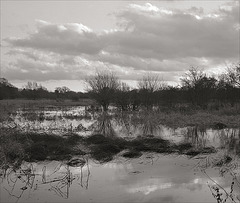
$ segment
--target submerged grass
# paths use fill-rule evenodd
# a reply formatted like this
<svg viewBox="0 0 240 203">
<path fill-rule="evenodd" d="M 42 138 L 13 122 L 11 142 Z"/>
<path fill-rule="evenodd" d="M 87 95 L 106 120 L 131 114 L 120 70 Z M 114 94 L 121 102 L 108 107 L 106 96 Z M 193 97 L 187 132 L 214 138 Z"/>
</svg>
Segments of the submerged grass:
<svg viewBox="0 0 240 203">
<path fill-rule="evenodd" d="M 209 147 L 195 148 L 192 144 L 188 143 L 184 143 L 176 144 L 164 139 L 159 137 L 149 136 L 138 136 L 137 138 L 130 140 L 126 140 L 122 138 L 116 137 L 109 138 L 101 134 L 95 134 L 84 139 L 85 144 L 90 148 L 90 153 L 93 159 L 101 162 L 105 162 L 109 161 L 113 159 L 115 155 L 124 150 L 125 150 L 122 156 L 128 158 L 134 158 L 142 156 L 142 152 L 148 152 L 163 153 L 167 154 L 174 153 L 183 154 L 191 156 L 195 156 L 199 154 L 206 154 L 215 153 L 216 149 L 213 147 Z"/>
<path fill-rule="evenodd" d="M 5 129 L 1 129 L 0 144 L 0 165 L 2 166 L 11 165 L 16 167 L 20 165 L 22 161 L 62 160 L 68 160 L 77 155 L 82 155 L 89 154 L 94 159 L 101 163 L 110 161 L 118 154 L 123 151 L 122 156 L 128 158 L 140 157 L 143 152 L 168 153 L 177 153 L 192 156 L 202 153 L 214 153 L 216 149 L 210 148 L 195 149 L 190 143 L 185 143 L 177 145 L 169 141 L 159 137 L 149 136 L 140 136 L 131 140 L 127 140 L 123 138 L 115 137 L 107 137 L 101 134 L 95 134 L 85 138 L 75 134 L 67 134 L 64 136 L 60 136 L 52 134 L 27 133 L 23 133 L 13 130 Z"/>
<path fill-rule="evenodd" d="M 105 137 L 104 135 L 100 134 L 95 134 L 85 139 L 85 144 L 88 145 L 91 151 L 91 156 L 96 160 L 102 162 L 106 162 L 112 160 L 114 156 L 124 149 L 125 149 L 126 145 L 126 141 L 124 139 L 116 137 Z"/>
<path fill-rule="evenodd" d="M 123 157 L 128 158 L 137 158 L 143 155 L 142 154 L 142 153 L 138 151 L 132 150 L 131 151 L 127 151 L 122 154 Z"/>
<path fill-rule="evenodd" d="M 14 130 L 5 129 L 1 129 L 0 144 L 0 165 L 4 165 L 8 164 L 18 166 L 23 160 L 28 161 L 39 161 L 48 159 L 53 160 L 53 159 L 60 160 L 66 159 L 74 155 L 81 155 L 85 153 L 79 149 L 75 148 L 75 147 L 82 138 L 77 135 L 73 134 L 69 136 L 64 137 L 51 134 L 26 133 L 24 133 Z"/>
</svg>

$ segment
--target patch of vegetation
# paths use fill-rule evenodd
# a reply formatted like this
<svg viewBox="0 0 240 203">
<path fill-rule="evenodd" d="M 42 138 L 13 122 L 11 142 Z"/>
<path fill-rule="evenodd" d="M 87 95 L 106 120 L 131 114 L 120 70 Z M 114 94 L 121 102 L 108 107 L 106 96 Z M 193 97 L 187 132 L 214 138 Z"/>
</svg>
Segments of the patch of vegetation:
<svg viewBox="0 0 240 203">
<path fill-rule="evenodd" d="M 149 136 L 140 136 L 132 140 L 128 140 L 117 137 L 107 137 L 101 134 L 96 134 L 86 137 L 82 137 L 76 134 L 65 134 L 64 136 L 60 136 L 52 134 L 26 133 L 22 133 L 14 130 L 2 129 L 0 139 L 0 162 L 1 166 L 8 164 L 16 166 L 19 166 L 23 160 L 28 161 L 57 160 L 70 160 L 73 156 L 80 155 L 90 154 L 92 158 L 100 162 L 100 163 L 107 162 L 113 159 L 116 155 L 125 150 L 122 156 L 128 158 L 133 158 L 140 157 L 143 152 L 168 153 L 174 153 L 185 154 L 190 156 L 194 156 L 198 154 L 211 153 L 215 152 L 215 148 L 209 148 L 195 149 L 191 144 L 187 143 L 175 144 L 169 141 L 159 137 Z"/>
<path fill-rule="evenodd" d="M 164 125 L 170 127 L 174 128 L 178 128 L 192 126 L 197 126 L 207 128 L 219 129 L 230 128 L 239 128 L 240 118 L 240 110 L 235 109 L 237 110 L 234 111 L 239 113 L 237 114 L 223 114 L 219 112 L 221 111 L 211 111 L 203 110 L 193 111 L 189 108 L 186 112 L 182 112 L 175 110 L 177 109 L 170 109 L 166 112 L 160 108 L 158 111 L 142 111 L 133 115 L 132 119 L 133 123 L 146 125 L 145 118 L 147 117 L 149 123 L 155 123 Z"/>
<path fill-rule="evenodd" d="M 132 140 L 127 140 L 120 138 L 114 137 L 110 138 L 100 134 L 96 134 L 85 138 L 85 143 L 90 149 L 90 153 L 93 159 L 97 160 L 101 162 L 107 162 L 113 159 L 113 157 L 123 150 L 127 150 L 121 156 L 128 158 L 134 158 L 142 156 L 142 152 L 168 153 L 166 154 L 172 153 L 187 154 L 185 155 L 194 156 L 200 154 L 213 153 L 217 151 L 212 147 L 207 147 L 199 149 L 195 149 L 190 143 L 182 143 L 177 145 L 169 141 L 159 137 L 149 136 L 140 136 Z"/>
<path fill-rule="evenodd" d="M 161 138 L 146 136 L 148 137 L 140 136 L 135 139 L 131 141 L 129 141 L 128 146 L 132 149 L 136 151 L 148 152 L 165 153 L 170 153 L 175 152 L 175 148 L 174 144 L 167 140 L 165 140 Z"/>
<path fill-rule="evenodd" d="M 213 165 L 218 167 L 222 167 L 222 166 L 227 164 L 231 162 L 232 160 L 232 159 L 229 155 L 225 155 L 221 157 L 220 157 L 214 161 Z"/>
<path fill-rule="evenodd" d="M 180 143 L 177 147 L 180 152 L 183 153 L 188 150 L 192 148 L 193 146 L 189 143 L 187 143 L 183 142 L 185 143 Z"/>
<path fill-rule="evenodd" d="M 19 132 L 14 130 L 5 129 L 1 129 L 0 144 L 0 165 L 10 164 L 16 166 L 20 164 L 23 160 L 28 161 L 39 161 L 48 159 L 53 160 L 60 160 L 67 159 L 74 155 L 82 155 L 86 153 L 82 151 L 76 147 L 82 138 L 79 136 L 74 134 L 70 135 L 64 137 L 50 134 L 26 133 Z"/>
<path fill-rule="evenodd" d="M 200 154 L 206 154 L 215 153 L 216 151 L 217 150 L 213 147 L 206 147 L 198 148 L 194 147 L 191 143 L 181 143 L 177 145 L 176 146 L 176 147 L 178 150 L 180 154 L 185 154 L 192 157 L 195 156 L 199 155 Z"/>
<path fill-rule="evenodd" d="M 138 151 L 132 150 L 125 152 L 122 154 L 123 157 L 128 158 L 137 158 L 143 155 L 142 154 L 142 153 Z"/>
<path fill-rule="evenodd" d="M 85 143 L 87 146 L 88 144 L 91 151 L 91 156 L 95 159 L 101 162 L 106 162 L 112 160 L 114 155 L 115 155 L 121 151 L 126 148 L 126 142 L 124 139 L 115 137 L 105 137 L 104 135 L 100 134 L 96 134 L 91 136 L 90 136 L 85 139 Z"/>
</svg>

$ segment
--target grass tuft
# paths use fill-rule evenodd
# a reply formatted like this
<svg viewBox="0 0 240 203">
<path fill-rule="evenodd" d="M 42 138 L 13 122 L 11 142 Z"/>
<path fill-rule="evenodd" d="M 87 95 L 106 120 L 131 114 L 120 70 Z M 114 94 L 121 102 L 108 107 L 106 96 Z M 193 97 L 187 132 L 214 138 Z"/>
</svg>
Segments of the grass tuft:
<svg viewBox="0 0 240 203">
<path fill-rule="evenodd" d="M 128 158 L 137 158 L 143 155 L 142 154 L 142 153 L 138 151 L 137 151 L 132 150 L 128 151 L 122 154 L 123 157 Z"/>
</svg>

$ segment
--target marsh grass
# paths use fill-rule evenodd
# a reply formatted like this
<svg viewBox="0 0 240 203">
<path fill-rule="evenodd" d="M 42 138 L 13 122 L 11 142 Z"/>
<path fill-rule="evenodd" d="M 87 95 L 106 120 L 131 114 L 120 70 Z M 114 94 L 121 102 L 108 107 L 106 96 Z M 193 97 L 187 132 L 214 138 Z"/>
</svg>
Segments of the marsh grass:
<svg viewBox="0 0 240 203">
<path fill-rule="evenodd" d="M 95 134 L 85 139 L 85 143 L 88 145 L 91 150 L 91 156 L 96 160 L 102 162 L 106 162 L 112 160 L 114 156 L 124 149 L 126 146 L 126 142 L 124 139 L 116 137 L 107 137 L 101 134 Z"/>
<path fill-rule="evenodd" d="M 81 149 L 77 148 L 78 142 L 81 141 L 81 137 L 77 135 L 73 134 L 69 135 L 65 137 L 60 136 L 51 134 L 25 133 L 13 130 L 5 129 L 1 129 L 0 144 L 0 156 L 1 158 L 0 162 L 1 166 L 8 164 L 13 165 L 17 167 L 23 160 L 28 161 L 37 161 L 49 159 L 50 160 L 60 160 L 67 159 L 74 155 L 81 155 L 85 154 Z"/>
<path fill-rule="evenodd" d="M 224 106 L 220 109 L 217 110 L 213 108 L 204 109 L 188 107 L 167 107 L 161 106 L 155 110 L 148 110 L 141 109 L 135 112 L 124 112 L 123 117 L 122 114 L 120 120 L 123 120 L 128 130 L 129 125 L 137 127 L 142 126 L 144 133 L 142 134 L 152 134 L 158 125 L 165 125 L 169 127 L 175 128 L 191 126 L 204 126 L 208 128 L 216 128 L 216 124 L 220 123 L 229 128 L 238 128 L 240 121 L 240 106 L 233 106 L 235 107 L 228 106 Z M 58 102 L 53 100 L 0 100 L 0 122 L 8 120 L 10 115 L 14 115 L 18 109 L 22 109 L 25 113 L 26 118 L 30 120 L 34 120 L 51 119 L 41 114 L 45 110 L 50 110 L 61 111 L 63 116 L 68 119 L 84 119 L 82 118 L 90 119 L 91 117 L 86 108 L 85 114 L 81 115 L 73 115 L 66 113 L 68 108 L 79 106 L 86 106 L 95 105 L 94 100 L 84 99 L 76 102 L 66 100 Z M 98 133 L 106 134 L 107 133 L 112 133 L 111 128 L 107 128 L 108 124 L 110 127 L 110 120 L 119 116 L 115 110 L 114 112 L 114 116 L 110 116 L 106 113 L 100 116 L 98 125 L 99 125 Z M 104 132 L 103 129 L 108 129 L 110 132 Z"/>
<path fill-rule="evenodd" d="M 128 146 L 132 149 L 136 151 L 147 152 L 167 153 L 171 153 L 175 151 L 175 145 L 169 141 L 158 137 L 146 136 L 147 137 L 141 136 L 140 136 L 135 139 L 129 142 Z"/>
<path fill-rule="evenodd" d="M 191 110 L 187 113 L 183 113 L 178 111 L 175 112 L 170 109 L 167 113 L 158 109 L 155 111 L 145 111 L 143 110 L 136 112 L 116 114 L 109 114 L 105 111 L 99 116 L 93 131 L 93 135 L 86 137 L 82 137 L 76 134 L 72 131 L 66 132 L 60 136 L 47 132 L 43 133 L 21 132 L 14 129 L 7 129 L 1 128 L 0 145 L 0 163 L 3 165 L 7 163 L 14 164 L 19 163 L 23 160 L 34 161 L 49 159 L 63 160 L 71 158 L 74 155 L 83 155 L 89 152 L 92 158 L 101 162 L 106 162 L 111 160 L 120 152 L 127 151 L 123 156 L 131 158 L 141 156 L 142 152 L 171 153 L 185 154 L 189 156 L 194 156 L 201 154 L 214 153 L 216 150 L 212 147 L 206 147 L 204 141 L 200 142 L 206 130 L 210 126 L 217 126 L 219 128 L 220 123 L 223 127 L 239 126 L 240 120 L 240 115 L 231 116 L 223 115 L 219 112 L 215 114 L 210 113 L 207 111 L 201 111 Z M 171 127 L 176 128 L 188 126 L 188 138 L 185 143 L 176 144 L 162 138 L 153 136 L 159 130 L 160 126 L 164 124 Z M 61 110 L 66 117 L 69 106 L 60 104 L 57 107 L 41 101 L 38 103 L 35 101 L 23 105 L 26 111 L 26 116 L 29 116 L 28 120 L 38 120 L 45 115 L 42 114 L 46 109 L 53 108 L 56 112 L 56 108 Z M 135 138 L 124 139 L 117 136 L 112 125 L 113 120 L 124 124 L 127 130 L 132 126 L 136 128 L 140 127 L 142 130 L 142 135 Z M 17 110 L 16 105 L 13 109 L 9 109 L 13 104 L 1 104 L 1 110 L 4 116 L 2 120 L 7 119 Z M 229 136 L 234 138 L 229 141 L 228 145 L 237 150 L 234 140 L 236 136 L 236 132 L 233 136 Z"/>
<path fill-rule="evenodd" d="M 138 151 L 134 150 L 130 150 L 125 152 L 122 154 L 123 157 L 128 158 L 137 158 L 142 156 L 142 153 Z"/>
<path fill-rule="evenodd" d="M 60 107 L 67 106 L 65 107 L 74 106 L 81 106 L 96 105 L 96 103 L 94 100 L 90 99 L 79 99 L 78 101 L 74 101 L 66 99 L 62 100 L 58 100 L 40 99 L 36 100 L 24 99 L 8 99 L 4 100 L 0 100 L 0 105 L 7 106 L 16 106 L 17 108 L 24 107 L 28 108 L 33 106 L 36 107 Z"/>
<path fill-rule="evenodd" d="M 213 147 L 205 147 L 197 148 L 193 145 L 189 143 L 184 143 L 176 144 L 168 140 L 159 137 L 155 137 L 151 135 L 145 136 L 139 136 L 136 138 L 129 140 L 123 138 L 115 137 L 110 138 L 105 136 L 101 134 L 96 134 L 85 138 L 84 142 L 90 149 L 90 153 L 93 159 L 102 162 L 106 162 L 112 160 L 119 152 L 123 151 L 122 156 L 128 158 L 134 158 L 139 157 L 145 152 L 151 152 L 168 154 L 172 153 L 183 154 L 187 155 L 191 157 L 201 154 L 206 154 L 215 153 L 216 149 Z"/>
<path fill-rule="evenodd" d="M 220 203 L 229 202 L 238 202 L 239 200 L 240 183 L 239 180 L 239 157 L 230 155 L 230 154 L 225 151 L 221 150 L 214 154 L 205 156 L 200 159 L 199 159 L 198 163 L 194 166 L 195 170 L 199 170 L 200 169 L 203 174 L 208 178 L 208 180 L 207 184 L 212 195 L 216 200 L 216 201 Z M 228 187 L 227 188 L 225 183 L 223 185 L 224 181 L 216 181 L 216 177 L 212 177 L 208 170 L 208 169 L 212 170 L 210 169 L 214 168 L 214 170 L 218 171 L 220 177 L 227 180 Z"/>
<path fill-rule="evenodd" d="M 118 137 L 111 137 L 100 134 L 96 134 L 86 137 L 82 137 L 76 134 L 71 133 L 60 136 L 52 134 L 26 133 L 22 133 L 18 131 L 6 129 L 2 129 L 2 133 L 0 137 L 0 150 L 1 166 L 10 165 L 16 167 L 20 165 L 23 160 L 27 161 L 58 160 L 68 160 L 75 156 L 90 154 L 93 159 L 99 161 L 100 163 L 107 162 L 111 160 L 122 151 L 124 152 L 121 156 L 128 158 L 140 157 L 145 152 L 151 152 L 168 154 L 171 153 L 185 154 L 190 156 L 194 156 L 198 154 L 211 153 L 216 151 L 212 148 L 207 148 L 197 149 L 189 143 L 180 144 L 178 145 L 159 137 L 154 137 L 153 135 L 139 136 L 130 140 Z"/>
<path fill-rule="evenodd" d="M 114 117 L 106 112 L 101 113 L 97 120 L 95 130 L 94 128 L 94 133 L 98 134 L 102 134 L 106 136 L 111 138 L 112 137 L 116 137 L 116 135 L 112 125 L 112 121 L 114 118 Z"/>
<path fill-rule="evenodd" d="M 233 114 L 229 113 L 234 110 L 213 111 L 203 110 L 193 110 L 189 109 L 186 113 L 179 111 L 175 111 L 174 109 L 166 111 L 162 111 L 161 109 L 157 111 L 151 110 L 153 111 L 140 111 L 132 114 L 131 123 L 133 126 L 137 126 L 140 124 L 144 126 L 144 124 L 147 131 L 151 132 L 152 126 L 156 128 L 159 125 L 164 125 L 169 127 L 176 128 L 192 126 L 199 126 L 207 128 L 212 128 L 217 129 L 216 124 L 220 123 L 229 128 L 239 128 L 240 122 L 240 114 L 239 110 L 236 110 L 237 113 L 234 112 Z"/>
<path fill-rule="evenodd" d="M 191 157 L 203 154 L 208 154 L 215 153 L 217 150 L 213 147 L 207 147 L 197 148 L 189 143 L 185 143 L 175 144 L 167 140 L 160 138 L 149 136 L 144 137 L 142 136 L 131 140 L 127 140 L 120 138 L 113 137 L 113 138 L 106 137 L 100 134 L 93 135 L 85 138 L 73 134 L 62 137 L 54 135 L 42 134 L 14 134 L 14 133 L 7 136 L 1 136 L 0 161 L 1 166 L 7 165 L 17 167 L 20 165 L 23 160 L 28 161 L 55 160 L 68 160 L 77 155 L 81 155 L 90 154 L 91 157 L 101 163 L 110 161 L 123 150 L 122 156 L 128 158 L 133 158 L 140 157 L 145 152 L 151 152 L 168 154 L 173 153 L 180 154 L 184 154 Z"/>
</svg>

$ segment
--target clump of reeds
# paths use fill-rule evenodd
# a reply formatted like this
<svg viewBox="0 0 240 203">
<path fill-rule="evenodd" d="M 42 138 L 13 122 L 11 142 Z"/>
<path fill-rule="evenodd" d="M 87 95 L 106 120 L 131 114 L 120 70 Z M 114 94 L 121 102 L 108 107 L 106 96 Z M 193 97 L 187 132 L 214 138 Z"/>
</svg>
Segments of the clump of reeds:
<svg viewBox="0 0 240 203">
<path fill-rule="evenodd" d="M 143 152 L 168 153 L 166 154 L 172 153 L 185 154 L 190 156 L 194 156 L 198 154 L 214 153 L 215 149 L 210 147 L 198 148 L 188 143 L 175 144 L 168 140 L 152 135 L 139 136 L 133 139 L 126 139 L 115 136 L 106 136 L 102 134 L 96 134 L 86 137 L 82 137 L 76 134 L 71 133 L 60 136 L 52 134 L 40 133 L 24 133 L 13 130 L 10 131 L 6 129 L 0 136 L 0 151 L 1 165 L 21 163 L 23 160 L 28 161 L 53 160 L 68 160 L 77 155 L 85 155 L 86 153 L 90 154 L 92 158 L 100 162 L 107 162 L 113 159 L 115 155 L 119 154 L 121 151 L 125 151 L 121 156 L 128 158 L 133 158 L 140 157 Z"/>
<path fill-rule="evenodd" d="M 127 158 L 137 158 L 143 155 L 142 154 L 142 153 L 138 151 L 134 150 L 130 150 L 125 152 L 121 155 L 124 157 Z"/>
<path fill-rule="evenodd" d="M 1 129 L 0 144 L 0 158 L 1 158 L 0 162 L 1 166 L 6 165 L 12 165 L 21 164 L 22 160 L 29 161 L 37 161 L 49 159 L 54 159 L 59 160 L 68 159 L 74 155 L 82 155 L 86 153 L 77 147 L 78 143 L 82 139 L 80 136 L 73 134 L 64 137 L 51 134 L 26 133 L 24 133 L 14 130 L 5 129 Z"/>
<path fill-rule="evenodd" d="M 175 144 L 169 141 L 159 137 L 151 136 L 138 136 L 137 138 L 130 140 L 126 140 L 122 138 L 114 137 L 107 137 L 101 134 L 95 134 L 84 139 L 85 143 L 90 149 L 90 153 L 93 159 L 97 160 L 101 162 L 107 162 L 113 159 L 113 157 L 123 150 L 127 150 L 122 154 L 123 157 L 130 158 L 135 158 L 141 156 L 143 152 L 168 153 L 166 154 L 172 153 L 185 154 L 190 156 L 194 156 L 200 154 L 204 154 L 213 153 L 217 151 L 212 147 L 205 147 L 197 150 L 194 146 L 189 143 L 185 143 Z"/>
<path fill-rule="evenodd" d="M 124 149 L 127 146 L 125 145 L 126 141 L 124 139 L 115 137 L 107 137 L 101 134 L 96 134 L 86 138 L 85 141 L 86 144 L 89 145 L 91 152 L 90 152 L 92 157 L 97 160 L 101 162 L 106 162 L 112 160 L 114 155 L 115 155 Z"/>
</svg>

